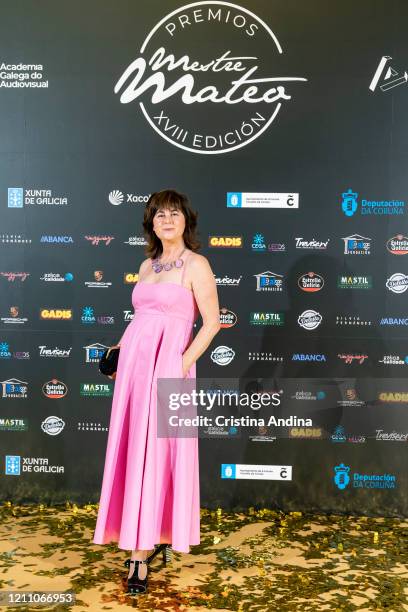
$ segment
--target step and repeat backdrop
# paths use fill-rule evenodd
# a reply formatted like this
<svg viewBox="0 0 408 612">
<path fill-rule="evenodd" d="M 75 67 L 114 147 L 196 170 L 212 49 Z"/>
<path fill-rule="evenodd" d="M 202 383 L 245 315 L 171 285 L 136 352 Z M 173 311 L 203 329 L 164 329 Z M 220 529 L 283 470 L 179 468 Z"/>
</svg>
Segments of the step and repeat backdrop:
<svg viewBox="0 0 408 612">
<path fill-rule="evenodd" d="M 133 317 L 131 296 L 146 244 L 142 226 L 144 208 L 151 192 L 171 187 L 187 194 L 198 213 L 201 253 L 208 257 L 217 282 L 222 328 L 196 366 L 198 374 L 214 392 L 273 390 L 280 401 L 255 413 L 265 421 L 247 425 L 236 411 L 202 429 L 200 437 L 201 505 L 239 509 L 247 506 L 408 516 L 407 473 L 408 407 L 408 191 L 407 164 L 408 40 L 406 36 L 407 3 L 381 0 L 296 2 L 257 0 L 241 2 L 115 1 L 25 2 L 18 0 L 3 5 L 0 44 L 0 204 L 0 378 L 0 499 L 17 502 L 99 501 L 114 382 L 100 375 L 97 362 L 106 347 L 116 343 Z"/>
</svg>

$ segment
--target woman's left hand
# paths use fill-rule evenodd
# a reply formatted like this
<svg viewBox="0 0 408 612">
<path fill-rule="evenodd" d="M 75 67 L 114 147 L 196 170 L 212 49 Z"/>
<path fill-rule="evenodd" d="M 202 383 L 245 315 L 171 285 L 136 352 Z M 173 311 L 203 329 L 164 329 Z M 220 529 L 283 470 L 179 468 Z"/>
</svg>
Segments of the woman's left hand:
<svg viewBox="0 0 408 612">
<path fill-rule="evenodd" d="M 182 366 L 183 378 L 185 378 L 188 372 L 189 368 L 187 370 L 186 368 L 186 364 L 184 354 L 182 357 Z"/>
</svg>

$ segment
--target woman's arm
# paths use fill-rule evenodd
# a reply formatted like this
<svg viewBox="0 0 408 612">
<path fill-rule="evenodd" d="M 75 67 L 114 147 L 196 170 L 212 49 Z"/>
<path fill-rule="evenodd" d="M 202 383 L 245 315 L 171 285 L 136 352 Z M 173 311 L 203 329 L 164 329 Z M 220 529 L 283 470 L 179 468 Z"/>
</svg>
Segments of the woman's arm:
<svg viewBox="0 0 408 612">
<path fill-rule="evenodd" d="M 194 294 L 203 322 L 203 324 L 192 342 L 183 354 L 183 373 L 186 374 L 194 362 L 203 354 L 210 344 L 212 340 L 221 328 L 219 312 L 219 306 L 216 282 L 208 260 L 203 256 L 196 253 L 191 258 L 188 268 L 189 272 L 188 276 L 192 279 L 192 286 Z"/>
</svg>

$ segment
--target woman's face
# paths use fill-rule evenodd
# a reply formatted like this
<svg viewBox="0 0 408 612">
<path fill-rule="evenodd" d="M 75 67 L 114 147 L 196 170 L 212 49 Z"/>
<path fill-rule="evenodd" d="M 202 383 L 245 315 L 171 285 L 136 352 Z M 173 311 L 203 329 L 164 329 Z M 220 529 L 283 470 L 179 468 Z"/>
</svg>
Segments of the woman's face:
<svg viewBox="0 0 408 612">
<path fill-rule="evenodd" d="M 185 225 L 185 218 L 183 213 L 181 210 L 174 208 L 162 208 L 156 212 L 153 218 L 153 230 L 160 240 L 174 240 L 183 236 Z"/>
</svg>

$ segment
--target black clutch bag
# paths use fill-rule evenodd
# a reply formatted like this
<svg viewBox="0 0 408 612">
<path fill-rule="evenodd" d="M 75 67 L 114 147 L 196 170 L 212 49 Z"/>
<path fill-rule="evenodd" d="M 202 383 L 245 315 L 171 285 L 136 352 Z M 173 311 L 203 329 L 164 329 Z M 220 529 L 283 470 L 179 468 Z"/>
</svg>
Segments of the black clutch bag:
<svg viewBox="0 0 408 612">
<path fill-rule="evenodd" d="M 113 375 L 117 371 L 117 367 L 119 355 L 120 348 L 108 348 L 103 354 L 100 360 L 99 365 L 99 369 L 102 374 L 109 376 Z"/>
</svg>

